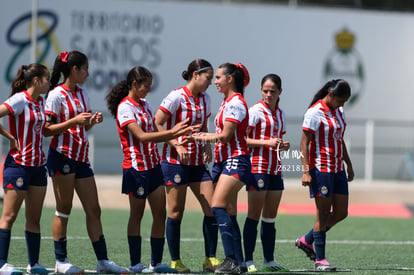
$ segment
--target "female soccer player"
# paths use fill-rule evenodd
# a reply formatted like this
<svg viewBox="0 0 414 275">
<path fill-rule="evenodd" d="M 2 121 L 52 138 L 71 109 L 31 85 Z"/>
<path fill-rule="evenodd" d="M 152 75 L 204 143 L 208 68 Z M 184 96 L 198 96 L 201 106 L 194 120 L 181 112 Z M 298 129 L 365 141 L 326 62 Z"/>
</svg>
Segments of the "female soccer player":
<svg viewBox="0 0 414 275">
<path fill-rule="evenodd" d="M 96 256 L 98 261 L 97 272 L 102 273 L 128 273 L 128 269 L 120 267 L 113 262 L 108 260 L 106 242 L 103 234 L 100 216 L 101 212 L 93 170 L 91 169 L 88 157 L 89 144 L 86 132 L 95 125 L 103 121 L 102 113 L 91 114 L 89 99 L 86 90 L 79 88 L 78 84 L 83 84 L 88 76 L 88 59 L 83 53 L 75 51 L 61 53 L 55 60 L 51 80 L 52 90 L 48 94 L 46 102 L 46 110 L 47 120 L 45 134 L 53 137 L 50 145 L 47 162 L 48 173 L 52 178 L 56 203 L 56 210 L 53 225 L 53 233 L 56 262 L 55 273 L 83 273 L 82 269 L 70 263 L 67 258 L 67 226 L 72 206 L 74 191 L 76 191 L 86 214 L 87 230 Z M 64 83 L 57 85 L 62 74 Z"/>
<path fill-rule="evenodd" d="M 191 189 L 200 204 L 204 214 L 203 225 L 203 230 L 205 249 L 205 258 L 203 264 L 203 271 L 213 271 L 220 263 L 216 257 L 218 227 L 211 209 L 211 202 L 213 194 L 213 184 L 211 176 L 206 164 L 212 160 L 212 156 L 210 144 L 206 145 L 194 143 L 181 144 L 181 138 L 170 141 L 164 144 L 162 168 L 167 192 L 168 212 L 166 235 L 172 262 L 171 267 L 177 269 L 179 273 L 191 272 L 180 260 L 180 228 L 185 206 L 187 187 Z M 163 100 L 155 117 L 156 125 L 159 131 L 169 130 L 182 120 L 188 119 L 191 125 L 202 125 L 201 130 L 208 133 L 207 122 L 211 114 L 210 99 L 209 95 L 205 92 L 211 83 L 213 76 L 213 67 L 208 61 L 201 59 L 196 59 L 189 64 L 187 70 L 182 73 L 182 77 L 187 81 L 186 86 L 174 90 Z"/>
<path fill-rule="evenodd" d="M 215 162 L 213 168 L 213 182 L 217 182 L 212 200 L 212 209 L 220 230 L 224 251 L 226 257 L 221 265 L 215 269 L 215 273 L 221 274 L 226 273 L 238 274 L 242 272 L 243 255 L 241 245 L 241 235 L 236 216 L 237 212 L 237 195 L 242 186 L 252 179 L 250 159 L 246 141 L 248 122 L 248 110 L 247 105 L 243 97 L 244 87 L 248 85 L 249 81 L 249 77 L 247 69 L 240 63 L 237 64 L 225 63 L 218 67 L 215 76 L 215 84 L 219 92 L 224 94 L 224 100 L 215 118 L 216 133 L 201 133 L 192 137 L 197 142 L 205 143 L 216 142 L 215 149 Z"/>
<path fill-rule="evenodd" d="M 251 150 L 251 154 L 252 172 L 254 180 L 246 183 L 246 189 L 248 192 L 248 213 L 245 221 L 243 233 L 243 238 L 246 266 L 249 273 L 258 272 L 253 262 L 253 253 L 255 248 L 257 235 L 257 224 L 262 214 L 261 229 L 261 238 L 263 249 L 264 260 L 262 271 L 268 272 L 289 271 L 274 261 L 274 253 L 276 237 L 275 221 L 279 205 L 284 187 L 281 169 L 282 165 L 278 154 L 280 150 L 288 150 L 290 146 L 289 142 L 283 140 L 283 135 L 286 134 L 285 125 L 285 114 L 279 107 L 280 95 L 282 91 L 281 82 L 281 78 L 275 74 L 269 74 L 264 76 L 261 82 L 261 90 L 262 100 L 252 106 L 249 110 L 249 125 L 247 143 Z"/>
<path fill-rule="evenodd" d="M 26 219 L 25 230 L 25 235 L 29 261 L 27 272 L 31 274 L 45 274 L 50 272 L 38 263 L 39 257 L 41 237 L 40 230 L 40 219 L 47 186 L 46 161 L 45 155 L 42 149 L 43 134 L 45 121 L 43 98 L 39 95 L 47 93 L 50 83 L 50 75 L 48 69 L 43 65 L 34 63 L 28 66 L 24 65 L 19 68 L 16 78 L 12 81 L 12 91 L 9 98 L 0 106 L 0 117 L 9 116 L 9 132 L 0 124 L 0 134 L 6 137 L 10 142 L 10 149 L 4 164 L 3 179 L 4 197 L 2 213 L 0 221 L 0 274 L 17 275 L 24 273 L 7 262 L 11 235 L 11 230 L 23 202 L 25 202 L 25 215 Z"/>
<path fill-rule="evenodd" d="M 332 271 L 337 270 L 325 258 L 326 231 L 340 221 L 346 218 L 348 206 L 348 182 L 353 180 L 354 174 L 351 161 L 343 139 L 346 125 L 343 106 L 351 94 L 350 86 L 345 80 L 337 79 L 328 82 L 316 93 L 304 117 L 302 138 L 300 147 L 303 156 L 302 161 L 303 167 L 309 167 L 309 171 L 304 170 L 302 178 L 302 186 L 309 186 L 310 196 L 314 198 L 317 210 L 315 223 L 313 227 L 308 233 L 297 240 L 295 244 L 298 248 L 303 250 L 311 259 L 315 259 L 314 269 L 318 271 Z M 347 173 L 345 173 L 344 161 L 346 163 Z"/>
<path fill-rule="evenodd" d="M 194 127 L 187 127 L 189 119 L 184 119 L 169 130 L 158 133 L 154 125 L 154 118 L 150 107 L 145 98 L 151 89 L 152 81 L 152 75 L 149 70 L 143 67 L 134 67 L 129 71 L 127 78 L 113 87 L 106 97 L 108 109 L 117 121 L 118 130 L 124 155 L 123 170 L 122 193 L 129 195 L 130 213 L 127 231 L 131 265 L 129 269 L 133 272 L 138 273 L 154 272 L 159 273 L 176 273 L 177 271 L 161 263 L 163 255 L 166 211 L 166 202 L 162 171 L 159 163 L 160 161 L 156 142 L 166 141 L 175 138 L 192 131 Z M 149 269 L 141 262 L 141 222 L 145 208 L 146 198 L 150 205 L 153 218 L 151 233 L 151 261 Z"/>
</svg>

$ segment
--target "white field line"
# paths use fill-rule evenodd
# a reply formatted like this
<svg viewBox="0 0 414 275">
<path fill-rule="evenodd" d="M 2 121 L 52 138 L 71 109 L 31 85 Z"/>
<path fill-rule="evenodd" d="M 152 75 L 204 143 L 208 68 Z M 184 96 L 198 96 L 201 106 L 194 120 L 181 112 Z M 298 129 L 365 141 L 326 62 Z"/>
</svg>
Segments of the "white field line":
<svg viewBox="0 0 414 275">
<path fill-rule="evenodd" d="M 361 244 L 366 245 L 414 245 L 414 241 L 387 241 L 367 240 L 328 240 L 327 243 L 336 244 L 345 244 L 352 245 L 356 244 L 361 245 Z M 204 242 L 203 238 L 181 238 L 181 242 Z M 90 239 L 86 236 L 82 237 L 83 236 L 68 236 L 67 239 L 70 240 L 87 240 Z M 294 244 L 295 240 L 283 240 L 278 239 L 280 240 L 276 240 L 276 243 L 290 243 Z M 26 238 L 22 236 L 12 236 L 12 239 L 19 240 L 23 240 Z M 49 240 L 54 238 L 50 236 L 42 236 L 42 239 Z M 143 240 L 149 241 L 148 237 Z M 257 242 L 261 242 L 258 239 Z"/>
</svg>

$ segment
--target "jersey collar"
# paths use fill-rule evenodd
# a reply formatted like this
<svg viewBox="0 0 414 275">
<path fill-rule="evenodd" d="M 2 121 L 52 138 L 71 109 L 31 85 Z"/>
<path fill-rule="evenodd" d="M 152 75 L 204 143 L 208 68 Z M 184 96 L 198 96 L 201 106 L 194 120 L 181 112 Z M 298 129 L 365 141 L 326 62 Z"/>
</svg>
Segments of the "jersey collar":
<svg viewBox="0 0 414 275">
<path fill-rule="evenodd" d="M 186 95 L 190 97 L 194 97 L 194 96 L 190 91 L 187 86 L 183 86 L 182 88 L 186 94 Z M 203 96 L 203 92 L 200 92 L 198 97 L 199 97 Z"/>
<path fill-rule="evenodd" d="M 75 93 L 79 91 L 81 91 L 81 89 L 77 86 L 76 85 L 76 90 L 74 91 L 71 90 L 68 86 L 63 83 L 60 85 L 65 91 L 66 91 L 70 92 Z"/>
</svg>

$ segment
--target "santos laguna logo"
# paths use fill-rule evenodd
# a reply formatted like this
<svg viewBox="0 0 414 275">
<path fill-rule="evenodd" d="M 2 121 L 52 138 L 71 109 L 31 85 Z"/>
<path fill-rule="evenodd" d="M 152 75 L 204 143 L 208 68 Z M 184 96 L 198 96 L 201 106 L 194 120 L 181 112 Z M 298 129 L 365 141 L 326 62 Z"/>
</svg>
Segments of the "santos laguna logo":
<svg viewBox="0 0 414 275">
<path fill-rule="evenodd" d="M 355 42 L 355 36 L 352 32 L 345 28 L 336 33 L 334 37 L 335 39 L 335 47 L 328 55 L 324 67 L 324 79 L 327 81 L 340 78 L 346 80 L 350 84 L 352 91 L 352 95 L 349 101 L 349 105 L 353 105 L 358 99 L 363 90 L 364 82 L 364 68 L 362 63 L 362 59 L 358 52 L 354 46 Z"/>
<path fill-rule="evenodd" d="M 32 16 L 31 12 L 28 12 L 14 20 L 7 29 L 6 42 L 15 48 L 15 52 L 12 54 L 5 71 L 5 79 L 10 84 L 18 68 L 21 64 L 25 64 L 28 62 L 19 61 L 19 58 L 28 51 L 29 51 L 31 42 L 30 35 L 32 20 Z M 47 10 L 38 10 L 37 31 L 37 39 L 36 62 L 43 64 L 49 55 L 56 56 L 61 51 L 59 43 L 54 32 L 58 24 L 58 17 L 54 12 Z"/>
</svg>

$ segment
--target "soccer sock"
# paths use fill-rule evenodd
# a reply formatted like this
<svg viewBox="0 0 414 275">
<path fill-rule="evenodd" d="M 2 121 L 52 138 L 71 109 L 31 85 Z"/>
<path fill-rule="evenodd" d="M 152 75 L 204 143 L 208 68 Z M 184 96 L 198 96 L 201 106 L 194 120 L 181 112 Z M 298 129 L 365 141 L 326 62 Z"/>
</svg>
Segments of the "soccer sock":
<svg viewBox="0 0 414 275">
<path fill-rule="evenodd" d="M 11 236 L 11 231 L 9 230 L 4 229 L 0 229 L 0 267 L 4 265 L 7 261 L 10 244 Z"/>
<path fill-rule="evenodd" d="M 176 260 L 180 258 L 180 234 L 181 220 L 169 218 L 167 220 L 166 230 L 166 234 L 168 246 L 171 258 L 171 260 Z"/>
<path fill-rule="evenodd" d="M 218 238 L 218 228 L 216 220 L 214 216 L 204 216 L 203 223 L 203 231 L 205 250 L 205 256 L 208 257 L 215 257 L 216 255 L 217 246 Z"/>
<path fill-rule="evenodd" d="M 163 252 L 165 238 L 156 238 L 152 237 L 150 238 L 151 252 L 151 266 L 155 267 L 158 264 L 162 262 Z"/>
<path fill-rule="evenodd" d="M 216 219 L 221 235 L 224 252 L 225 256 L 231 258 L 231 259 L 235 259 L 235 255 L 233 247 L 233 225 L 232 221 L 225 208 L 221 207 L 212 207 L 212 210 Z"/>
<path fill-rule="evenodd" d="M 38 263 L 39 259 L 40 248 L 41 234 L 39 233 L 35 233 L 25 230 L 25 235 L 27 250 L 29 262 L 30 266 L 32 266 L 37 263 Z"/>
<path fill-rule="evenodd" d="M 314 239 L 313 232 L 314 234 L 313 228 L 305 235 L 305 239 L 306 243 L 311 245 L 312 243 L 313 245 Z M 326 227 L 325 233 L 326 232 L 328 232 L 330 228 L 331 227 Z"/>
<path fill-rule="evenodd" d="M 305 241 L 306 243 L 311 245 L 312 243 L 313 245 L 314 239 L 313 233 L 314 234 L 313 228 L 306 234 L 305 235 Z"/>
<path fill-rule="evenodd" d="M 268 223 L 270 222 L 264 222 L 262 219 L 261 226 L 261 239 L 263 251 L 264 259 L 266 262 L 273 261 L 274 259 L 275 242 L 276 238 L 276 231 L 275 224 L 274 222 Z"/>
<path fill-rule="evenodd" d="M 256 242 L 257 236 L 257 229 L 258 221 L 248 218 L 246 218 L 243 230 L 243 242 L 244 246 L 245 258 L 246 262 L 249 261 L 253 261 L 253 253 L 255 249 Z"/>
<path fill-rule="evenodd" d="M 128 241 L 130 256 L 130 260 L 131 266 L 133 266 L 141 262 L 141 245 L 142 241 L 141 236 L 128 236 Z"/>
<path fill-rule="evenodd" d="M 326 231 L 320 231 L 312 233 L 314 234 L 314 244 L 316 256 L 316 260 L 321 260 L 325 259 L 325 253 L 326 235 Z"/>
<path fill-rule="evenodd" d="M 66 237 L 63 237 L 57 241 L 54 241 L 54 247 L 55 257 L 57 261 L 59 261 L 63 262 L 67 257 L 67 241 Z"/>
<path fill-rule="evenodd" d="M 230 216 L 233 224 L 233 229 L 234 231 L 233 236 L 234 248 L 233 246 L 235 258 L 238 262 L 240 264 L 242 264 L 244 262 L 243 258 L 243 254 L 241 237 L 241 233 L 239 225 L 238 226 L 237 216 Z"/>
<path fill-rule="evenodd" d="M 92 243 L 95 254 L 98 260 L 108 260 L 106 243 L 105 240 L 104 236 L 102 234 L 99 239 L 98 241 Z"/>
</svg>

